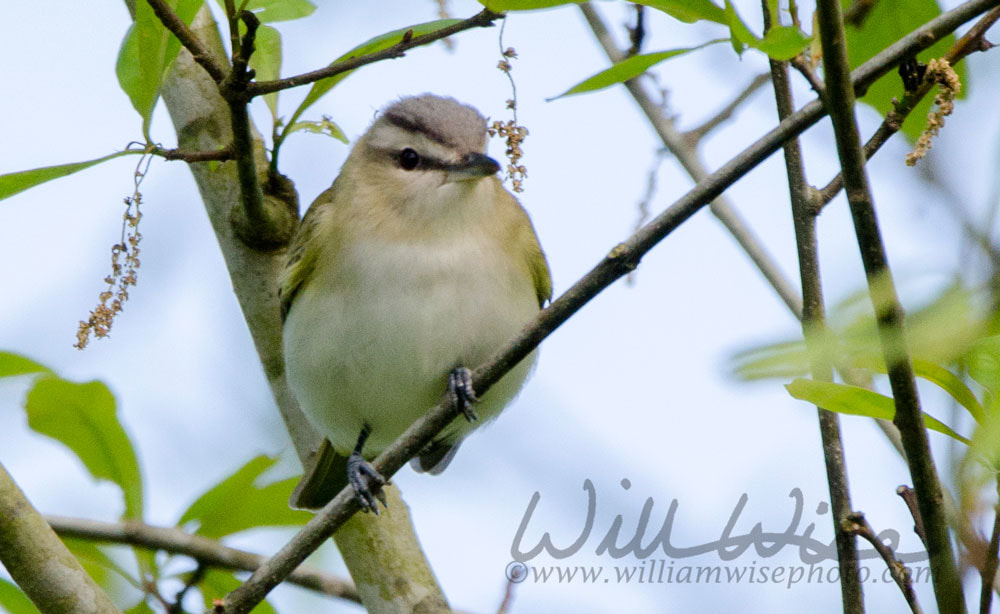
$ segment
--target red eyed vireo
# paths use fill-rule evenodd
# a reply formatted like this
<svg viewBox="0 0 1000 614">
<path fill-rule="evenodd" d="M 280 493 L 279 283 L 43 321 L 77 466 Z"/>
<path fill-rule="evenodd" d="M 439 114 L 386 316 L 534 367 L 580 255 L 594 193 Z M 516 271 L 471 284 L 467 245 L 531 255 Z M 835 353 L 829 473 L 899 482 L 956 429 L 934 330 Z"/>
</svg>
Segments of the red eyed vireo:
<svg viewBox="0 0 1000 614">
<path fill-rule="evenodd" d="M 403 99 L 383 109 L 367 132 L 357 141 L 333 185 L 316 199 L 304 216 L 279 285 L 288 383 L 307 417 L 326 439 L 290 500 L 294 507 L 319 508 L 350 482 L 364 509 L 377 511 L 376 499 L 385 480 L 364 460 L 373 458 L 449 391 L 467 420 L 454 420 L 411 464 L 420 471 L 441 472 L 451 460 L 461 440 L 474 428 L 473 419 L 491 420 L 517 394 L 534 363 L 534 353 L 525 359 L 479 399 L 473 414 L 470 370 L 515 335 L 551 297 L 550 271 L 527 213 L 496 177 L 500 165 L 485 154 L 486 121 L 476 110 L 449 98 L 425 95 Z"/>
</svg>

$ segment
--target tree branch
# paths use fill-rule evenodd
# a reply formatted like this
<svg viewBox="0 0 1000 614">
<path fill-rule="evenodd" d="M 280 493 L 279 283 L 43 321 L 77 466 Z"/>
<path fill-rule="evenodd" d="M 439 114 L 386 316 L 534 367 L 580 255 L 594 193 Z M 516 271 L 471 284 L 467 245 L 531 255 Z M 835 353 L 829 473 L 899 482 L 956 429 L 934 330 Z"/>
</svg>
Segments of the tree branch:
<svg viewBox="0 0 1000 614">
<path fill-rule="evenodd" d="M 965 612 L 965 601 L 942 506 L 942 492 L 932 458 L 906 342 L 903 311 L 895 289 L 873 203 L 854 112 L 855 96 L 849 73 L 844 28 L 839 0 L 817 0 L 817 17 L 824 58 L 828 108 L 833 125 L 850 207 L 877 321 L 880 339 L 896 410 L 893 422 L 899 428 L 925 528 L 935 594 L 940 612 Z"/>
<path fill-rule="evenodd" d="M 870 159 L 890 137 L 900 130 L 906 118 L 933 87 L 933 82 L 925 80 L 916 90 L 905 92 L 903 98 L 894 104 L 894 109 L 888 113 L 885 119 L 865 145 L 864 150 L 866 160 Z M 976 51 L 984 51 L 990 49 L 993 45 L 986 45 L 984 35 L 1000 18 L 1000 7 L 991 10 L 951 47 L 943 58 L 953 65 Z M 839 172 L 826 186 L 819 191 L 819 197 L 816 202 L 815 214 L 821 212 L 824 207 L 838 195 L 843 186 L 843 176 Z"/>
<path fill-rule="evenodd" d="M 802 330 L 809 357 L 811 374 L 814 380 L 833 382 L 833 366 L 822 348 L 826 346 L 827 331 L 819 261 L 815 216 L 811 214 L 814 192 L 807 181 L 799 140 L 794 138 L 785 143 L 784 148 L 803 299 Z M 843 523 L 852 510 L 839 418 L 836 414 L 817 406 L 817 411 L 829 492 L 831 497 L 833 524 L 837 549 L 844 613 L 864 613 L 864 604 L 856 542 L 850 533 L 845 530 Z M 783 120 L 793 113 L 794 107 L 787 63 L 770 60 L 771 75 L 779 120 Z M 766 0 L 762 1 L 765 35 L 778 16 L 771 14 Z"/>
<path fill-rule="evenodd" d="M 604 259 L 543 311 L 513 339 L 473 372 L 474 389 L 479 396 L 538 346 L 540 342 L 605 288 L 634 268 L 645 253 L 738 179 L 777 150 L 786 141 L 795 137 L 819 120 L 823 113 L 821 103 L 814 101 L 783 121 L 778 126 L 709 176 L 653 220 L 611 251 Z M 218 614 L 247 613 L 259 602 L 334 531 L 360 508 L 349 485 L 311 519 L 296 536 L 255 572 L 247 582 L 224 599 Z M 1000 0 L 971 0 L 950 11 L 943 13 L 874 57 L 853 73 L 853 87 L 863 89 L 902 60 L 931 45 L 939 37 L 953 30 L 966 21 L 998 4 Z M 389 478 L 412 456 L 424 448 L 456 415 L 449 399 L 445 398 L 416 421 L 375 459 L 373 467 Z"/>
<path fill-rule="evenodd" d="M 179 160 L 191 163 L 213 161 L 226 161 L 234 159 L 235 154 L 232 144 L 222 148 L 213 150 L 203 151 L 190 151 L 177 148 L 171 149 L 154 146 L 150 148 L 136 151 L 158 156 L 170 161 Z"/>
<path fill-rule="evenodd" d="M 861 512 L 851 512 L 843 522 L 845 531 L 863 538 L 870 543 L 885 562 L 894 580 L 901 591 L 913 614 L 921 614 L 921 609 L 912 586 L 910 571 L 896 558 L 894 552 L 885 543 L 880 540 L 874 530 Z"/>
<path fill-rule="evenodd" d="M 732 235 L 796 317 L 800 319 L 802 309 L 800 297 L 780 269 L 726 198 L 721 195 L 710 203 L 710 210 Z M 695 149 L 685 137 L 674 128 L 672 121 L 665 116 L 638 79 L 632 79 L 624 83 L 626 88 L 637 103 L 666 147 L 696 183 L 704 180 L 709 175 Z M 596 10 L 588 3 L 581 3 L 579 7 L 599 43 L 612 63 L 621 62 L 625 57 L 612 39 L 604 22 Z"/>
<path fill-rule="evenodd" d="M 0 557 L 0 561 L 14 580 L 38 609 L 47 614 L 74 614 L 78 612 L 97 614 L 121 614 L 106 593 L 95 583 L 24 495 L 2 464 L 0 464 Z"/>
<path fill-rule="evenodd" d="M 137 522 L 112 523 L 54 515 L 47 515 L 45 519 L 55 532 L 62 537 L 69 537 L 98 542 L 130 545 L 148 550 L 161 551 L 190 557 L 201 565 L 232 570 L 254 571 L 266 560 L 264 556 L 228 547 L 217 541 L 188 533 L 176 528 L 159 527 Z M 331 596 L 359 603 L 360 599 L 354 586 L 351 582 L 323 572 L 305 567 L 299 567 L 288 578 L 288 582 Z"/>
<path fill-rule="evenodd" d="M 220 83 L 225 80 L 229 72 L 228 68 L 219 63 L 216 59 L 192 31 L 164 0 L 147 0 L 156 15 L 167 29 L 176 36 L 183 46 L 189 51 L 196 62 L 201 65 L 216 83 Z"/>
<path fill-rule="evenodd" d="M 421 36 L 412 36 L 412 31 L 408 31 L 397 44 L 377 52 L 350 58 L 330 65 L 321 69 L 282 79 L 251 83 L 246 91 L 249 96 L 257 96 L 314 82 L 356 69 L 370 63 L 402 56 L 407 50 L 434 42 L 470 28 L 492 26 L 494 21 L 504 16 L 485 9 L 474 16 L 455 24 Z"/>
</svg>

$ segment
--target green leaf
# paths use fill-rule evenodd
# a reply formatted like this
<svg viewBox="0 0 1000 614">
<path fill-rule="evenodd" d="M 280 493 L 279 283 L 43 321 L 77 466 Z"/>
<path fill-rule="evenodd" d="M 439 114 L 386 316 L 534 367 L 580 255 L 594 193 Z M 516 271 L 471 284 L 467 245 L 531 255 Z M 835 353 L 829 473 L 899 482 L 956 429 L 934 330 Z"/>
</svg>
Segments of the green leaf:
<svg viewBox="0 0 1000 614">
<path fill-rule="evenodd" d="M 49 368 L 28 358 L 18 354 L 8 352 L 0 351 L 0 378 L 31 374 L 46 373 L 52 373 Z"/>
<path fill-rule="evenodd" d="M 708 0 L 643 0 L 636 3 L 660 10 L 680 21 L 687 23 L 693 23 L 700 20 L 705 20 L 727 25 L 726 17 L 723 9 Z"/>
<path fill-rule="evenodd" d="M 584 0 L 479 0 L 482 5 L 494 12 L 503 12 L 533 10 L 549 8 L 563 5 L 580 3 Z"/>
<path fill-rule="evenodd" d="M 913 358 L 912 364 L 915 375 L 936 385 L 953 397 L 954 400 L 967 409 L 972 416 L 978 423 L 982 423 L 985 418 L 985 413 L 982 406 L 974 394 L 962 380 L 944 367 L 923 359 Z M 856 361 L 854 365 L 881 374 L 888 374 L 883 358 L 879 357 L 869 357 L 867 362 Z"/>
<path fill-rule="evenodd" d="M 350 142 L 340 127 L 327 116 L 323 116 L 322 121 L 300 121 L 288 127 L 285 132 L 288 134 L 303 130 L 315 134 L 322 134 L 338 140 L 346 144 Z"/>
<path fill-rule="evenodd" d="M 626 59 L 601 72 L 594 75 L 572 87 L 563 93 L 547 100 L 552 100 L 567 96 L 594 91 L 627 81 L 642 74 L 655 65 L 668 59 L 680 56 L 716 43 L 725 42 L 726 39 L 716 39 L 695 47 L 677 49 L 654 53 L 636 55 Z"/>
<path fill-rule="evenodd" d="M 120 151 L 103 157 L 87 161 L 46 167 L 0 175 L 0 200 L 2 200 L 43 183 L 66 176 L 115 158 L 130 154 L 141 153 L 136 151 Z"/>
<path fill-rule="evenodd" d="M 757 49 L 767 54 L 770 58 L 781 61 L 788 60 L 797 56 L 807 47 L 811 40 L 796 27 L 792 26 L 779 26 L 770 29 L 763 39 L 752 45 Z"/>
<path fill-rule="evenodd" d="M 148 604 L 144 598 L 134 606 L 124 611 L 124 614 L 155 614 L 155 612 Z"/>
<path fill-rule="evenodd" d="M 149 124 L 163 80 L 180 50 L 180 41 L 164 27 L 147 1 L 136 2 L 135 21 L 129 29 L 120 49 L 116 65 L 116 72 L 120 85 L 143 120 L 143 134 L 149 142 Z M 189 26 L 204 0 L 165 0 L 183 22 Z"/>
<path fill-rule="evenodd" d="M 857 415 L 888 420 L 892 420 L 895 414 L 895 407 L 893 399 L 867 389 L 849 385 L 803 379 L 796 379 L 785 387 L 793 398 L 811 403 L 826 410 L 849 415 Z M 925 427 L 947 435 L 967 445 L 971 442 L 939 421 L 923 413 Z"/>
<path fill-rule="evenodd" d="M 735 51 L 740 55 L 748 47 L 755 46 L 759 40 L 749 29 L 740 17 L 736 11 L 730 0 L 726 0 L 724 13 L 726 20 L 726 24 L 730 29 L 730 40 Z"/>
<path fill-rule="evenodd" d="M 213 600 L 221 599 L 240 586 L 242 583 L 232 572 L 216 569 L 210 567 L 199 584 L 205 605 L 206 611 L 212 611 L 214 607 Z M 275 610 L 265 599 L 252 609 L 252 614 L 276 614 Z"/>
<path fill-rule="evenodd" d="M 125 580 L 133 586 L 141 585 L 140 581 L 114 561 L 109 555 L 93 542 L 80 538 L 73 538 L 63 537 L 62 540 L 84 569 L 98 585 L 106 588 L 110 587 L 111 574 L 115 574 Z"/>
<path fill-rule="evenodd" d="M 282 58 L 281 38 L 279 31 L 269 26 L 263 25 L 258 28 L 255 43 L 255 50 L 250 59 L 249 64 L 256 74 L 255 78 L 259 81 L 275 80 L 279 78 Z M 278 92 L 272 92 L 262 96 L 271 112 L 273 118 L 277 122 L 278 112 Z"/>
<path fill-rule="evenodd" d="M 114 397 L 105 384 L 99 382 L 75 383 L 52 376 L 45 376 L 37 380 L 25 403 L 29 426 L 37 432 L 60 441 L 74 452 L 94 478 L 113 481 L 121 487 L 124 495 L 126 519 L 142 519 L 143 486 L 136 455 L 130 440 L 117 417 Z"/>
<path fill-rule="evenodd" d="M 246 9 L 254 13 L 262 23 L 269 23 L 294 20 L 311 15 L 317 7 L 307 0 L 252 0 L 247 4 Z"/>
<path fill-rule="evenodd" d="M 938 3 L 934 0 L 877 0 L 860 28 L 846 24 L 846 40 L 848 48 L 850 67 L 854 69 L 896 41 L 941 13 Z M 874 108 L 884 117 L 892 108 L 892 97 L 902 98 L 904 90 L 901 80 L 896 71 L 890 71 L 871 86 L 860 101 Z M 916 140 L 923 131 L 932 102 L 933 96 L 926 96 L 922 102 L 910 113 L 903 125 L 902 131 L 911 142 Z M 925 62 L 932 57 L 939 57 L 955 42 L 955 36 L 951 33 L 917 56 Z M 961 62 L 954 67 L 963 83 L 961 98 L 968 87 L 965 63 Z M 841 0 L 845 8 L 855 0 Z"/>
<path fill-rule="evenodd" d="M 4 579 L 0 578 L 0 611 L 6 612 L 10 614 L 41 614 L 37 608 L 23 592 L 14 584 Z"/>
<path fill-rule="evenodd" d="M 299 526 L 308 521 L 313 514 L 288 508 L 288 499 L 298 479 L 293 478 L 261 486 L 257 484 L 261 475 L 275 463 L 277 459 L 261 455 L 251 459 L 248 463 L 213 487 L 196 500 L 184 513 L 177 524 L 181 526 L 193 521 L 199 524 L 196 533 L 211 538 L 218 538 L 245 530 L 265 526 Z"/>
<path fill-rule="evenodd" d="M 657 9 L 685 23 L 693 23 L 700 20 L 707 20 L 726 25 L 726 20 L 722 9 L 708 0 L 639 0 L 633 3 Z M 543 9 L 582 2 L 584 0 L 479 0 L 482 5 L 495 12 L 523 11 Z"/>
<path fill-rule="evenodd" d="M 731 357 L 733 372 L 736 377 L 748 381 L 778 378 L 785 379 L 809 375 L 809 356 L 804 343 L 801 339 L 792 341 L 786 341 L 747 349 L 739 352 Z"/>
<path fill-rule="evenodd" d="M 970 376 L 987 390 L 995 398 L 1000 392 L 1000 335 L 982 338 L 970 348 L 966 356 L 966 361 Z"/>
<path fill-rule="evenodd" d="M 387 48 L 399 43 L 407 32 L 412 30 L 412 37 L 425 35 L 463 21 L 456 19 L 443 19 L 396 30 L 377 36 L 357 46 L 336 59 L 331 65 L 350 58 L 370 54 Z M 303 112 L 354 71 L 348 71 L 316 82 L 289 120 L 289 125 L 294 125 Z M 285 132 L 280 139 L 284 140 Z"/>
</svg>

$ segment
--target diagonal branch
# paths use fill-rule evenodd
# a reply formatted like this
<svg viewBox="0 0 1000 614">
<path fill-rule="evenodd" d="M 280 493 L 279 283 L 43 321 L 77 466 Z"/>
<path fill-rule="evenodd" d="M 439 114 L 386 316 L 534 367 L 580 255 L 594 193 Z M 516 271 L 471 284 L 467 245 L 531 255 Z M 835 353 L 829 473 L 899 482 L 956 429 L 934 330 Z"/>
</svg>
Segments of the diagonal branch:
<svg viewBox="0 0 1000 614">
<path fill-rule="evenodd" d="M 779 148 L 818 121 L 823 116 L 822 103 L 814 101 L 781 122 L 778 126 L 709 176 L 652 221 L 616 247 L 598 264 L 540 314 L 516 336 L 473 373 L 474 389 L 479 396 L 538 346 L 541 341 L 604 289 L 636 266 L 643 255 L 691 216 Z M 246 614 L 329 536 L 360 508 L 351 488 L 346 487 L 304 526 L 296 536 L 253 574 L 247 582 L 227 596 L 217 609 L 218 614 Z M 939 37 L 952 31 L 968 20 L 999 4 L 1000 0 L 971 0 L 950 11 L 943 13 L 920 28 L 904 37 L 871 59 L 853 73 L 853 87 L 863 89 L 904 59 L 931 45 Z M 383 476 L 390 477 L 456 417 L 449 400 L 444 399 L 412 425 L 376 458 L 373 465 Z"/>
<path fill-rule="evenodd" d="M 257 96 L 314 82 L 356 69 L 364 65 L 387 59 L 398 58 L 410 49 L 428 44 L 468 29 L 492 26 L 494 21 L 500 18 L 504 15 L 485 9 L 474 16 L 452 25 L 421 36 L 412 36 L 412 31 L 408 31 L 399 42 L 392 46 L 377 52 L 350 58 L 330 65 L 321 69 L 282 79 L 251 83 L 247 90 L 248 96 Z"/>
<path fill-rule="evenodd" d="M 39 610 L 48 614 L 87 612 L 93 614 L 121 614 L 108 596 L 91 578 L 26 497 L 4 467 L 0 466 L 0 563 Z"/>
<path fill-rule="evenodd" d="M 216 83 L 220 83 L 225 80 L 229 72 L 228 68 L 219 63 L 213 55 L 204 45 L 193 32 L 164 0 L 147 0 L 156 15 L 167 29 L 177 37 L 181 43 L 191 54 L 196 62 L 201 65 Z"/>
<path fill-rule="evenodd" d="M 878 325 L 880 340 L 895 404 L 894 422 L 899 429 L 925 528 L 935 595 L 940 612 L 965 612 L 965 603 L 942 504 L 942 492 L 928 442 L 905 335 L 903 311 L 895 289 L 874 207 L 854 111 L 855 95 L 849 72 L 843 22 L 839 0 L 817 0 L 817 17 L 824 59 L 828 107 L 832 121 L 853 221 Z"/>
</svg>

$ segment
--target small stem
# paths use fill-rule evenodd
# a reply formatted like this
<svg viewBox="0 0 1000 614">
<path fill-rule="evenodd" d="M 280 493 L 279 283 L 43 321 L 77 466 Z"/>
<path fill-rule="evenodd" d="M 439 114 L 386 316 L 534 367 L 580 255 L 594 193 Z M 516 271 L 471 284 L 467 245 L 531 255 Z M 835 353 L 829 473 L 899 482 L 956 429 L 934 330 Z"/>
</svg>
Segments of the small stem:
<svg viewBox="0 0 1000 614">
<path fill-rule="evenodd" d="M 213 161 L 226 161 L 234 159 L 235 155 L 233 145 L 228 146 L 217 150 L 201 151 L 192 151 L 180 149 L 170 149 L 154 146 L 144 150 L 142 152 L 161 157 L 169 161 L 181 160 L 189 163 Z"/>
<path fill-rule="evenodd" d="M 821 99 L 825 97 L 825 87 L 822 82 L 802 55 L 798 55 L 790 60 L 790 65 L 798 71 L 807 81 L 815 92 Z"/>
<path fill-rule="evenodd" d="M 147 0 L 154 12 L 166 28 L 177 37 L 183 46 L 190 52 L 197 63 L 202 66 L 216 83 L 220 83 L 225 80 L 228 75 L 228 69 L 217 63 L 214 57 L 197 37 L 164 0 Z"/>
<path fill-rule="evenodd" d="M 913 614 L 921 614 L 921 610 L 914 591 L 910 571 L 896 557 L 894 553 L 877 535 L 874 530 L 861 512 L 852 512 L 844 521 L 844 530 L 848 532 L 863 538 L 871 544 L 887 565 L 891 575 L 902 593 Z"/>
<path fill-rule="evenodd" d="M 278 80 L 251 83 L 246 94 L 253 97 L 310 83 L 356 69 L 362 66 L 378 61 L 402 56 L 405 51 L 445 38 L 458 32 L 477 27 L 488 27 L 504 15 L 485 9 L 474 16 L 463 21 L 431 33 L 419 36 L 404 36 L 397 44 L 377 52 L 363 55 L 336 62 L 325 68 Z"/>
</svg>

